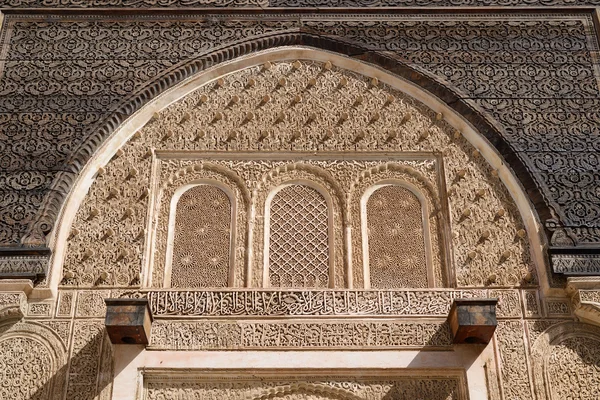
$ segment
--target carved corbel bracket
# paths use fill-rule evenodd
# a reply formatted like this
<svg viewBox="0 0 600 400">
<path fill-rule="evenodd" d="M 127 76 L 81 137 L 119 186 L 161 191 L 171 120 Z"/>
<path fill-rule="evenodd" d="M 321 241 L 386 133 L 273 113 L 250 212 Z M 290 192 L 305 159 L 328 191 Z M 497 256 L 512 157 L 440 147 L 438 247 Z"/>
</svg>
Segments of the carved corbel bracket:
<svg viewBox="0 0 600 400">
<path fill-rule="evenodd" d="M 120 298 L 118 299 L 105 299 L 107 309 L 105 321 L 105 325 L 110 339 L 113 344 L 138 344 L 146 345 L 149 343 L 152 320 L 150 309 L 146 298 Z"/>
<path fill-rule="evenodd" d="M 496 306 L 499 299 L 455 299 L 452 305 L 449 313 L 448 320 L 454 338 L 453 341 L 456 344 L 488 344 L 492 337 L 497 326 L 496 313 Z"/>
<path fill-rule="evenodd" d="M 580 321 L 600 326 L 600 277 L 580 277 L 576 278 L 568 278 L 567 291 L 571 297 L 574 313 Z"/>
<path fill-rule="evenodd" d="M 27 302 L 27 294 L 23 291 L 1 291 L 2 286 L 0 283 L 0 321 L 5 319 L 16 318 L 20 319 L 25 315 Z"/>
</svg>

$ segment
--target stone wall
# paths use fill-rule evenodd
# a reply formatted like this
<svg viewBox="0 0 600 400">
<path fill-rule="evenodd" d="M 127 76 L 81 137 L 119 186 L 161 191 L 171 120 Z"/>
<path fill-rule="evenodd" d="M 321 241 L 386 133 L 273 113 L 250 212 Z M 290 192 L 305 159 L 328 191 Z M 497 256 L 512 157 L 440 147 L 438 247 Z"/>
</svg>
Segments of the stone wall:
<svg viewBox="0 0 600 400">
<path fill-rule="evenodd" d="M 448 357 L 465 350 L 454 346 L 445 318 L 454 298 L 498 298 L 498 327 L 493 342 L 477 358 L 486 380 L 466 376 L 469 366 L 459 365 L 448 376 L 430 369 L 428 377 L 393 375 L 375 378 L 324 371 L 303 378 L 272 372 L 258 381 L 242 371 L 233 376 L 183 376 L 197 361 L 139 378 L 139 398 L 243 397 L 290 399 L 368 398 L 382 399 L 426 393 L 434 400 L 464 399 L 474 382 L 485 387 L 478 395 L 494 400 L 561 399 L 573 392 L 585 399 L 598 398 L 598 328 L 574 322 L 582 307 L 600 308 L 592 295 L 570 298 L 560 289 L 564 281 L 550 274 L 555 292 L 541 291 L 549 264 L 532 260 L 532 237 L 510 189 L 483 155 L 448 119 L 382 80 L 323 60 L 287 59 L 250 65 L 207 81 L 148 120 L 147 124 L 119 145 L 104 150 L 111 161 L 95 167 L 95 177 L 77 205 L 67 239 L 51 240 L 64 201 L 87 164 L 121 123 L 156 98 L 203 71 L 258 52 L 285 45 L 315 47 L 382 67 L 438 96 L 496 148 L 521 180 L 555 247 L 581 245 L 596 246 L 600 240 L 598 186 L 598 124 L 600 107 L 597 39 L 589 9 L 566 14 L 554 12 L 455 14 L 170 14 L 160 13 L 108 14 L 28 13 L 27 7 L 101 8 L 117 6 L 111 2 L 0 2 L 4 14 L 0 59 L 0 241 L 4 246 L 1 273 L 44 272 L 55 274 L 36 285 L 56 294 L 43 299 L 32 295 L 27 282 L 3 282 L 0 304 L 0 396 L 21 399 L 112 399 L 114 378 L 123 372 L 113 362 L 127 363 L 128 350 L 116 349 L 104 335 L 105 298 L 147 297 L 155 319 L 149 345 L 139 357 L 226 354 L 232 361 L 253 350 L 284 359 L 291 353 L 376 351 L 384 357 Z M 332 194 L 332 276 L 330 289 L 299 288 L 287 290 L 264 289 L 263 206 L 268 192 L 288 179 L 315 182 Z M 429 287 L 373 290 L 366 278 L 357 195 L 380 180 L 408 182 L 419 190 L 430 213 L 422 228 L 432 236 L 425 268 Z M 260 211 L 238 214 L 227 288 L 186 290 L 186 280 L 175 290 L 168 285 L 169 202 L 178 188 L 209 179 L 230 187 L 239 209 Z M 124 1 L 121 7 L 320 6 L 318 2 L 227 3 Z M 331 6 L 472 6 L 472 2 L 338 2 Z M 47 251 L 10 252 L 5 248 L 50 245 L 59 257 L 48 272 Z M 568 1 L 537 1 L 500 4 L 528 7 L 573 5 Z M 579 269 L 588 273 L 598 267 L 595 254 L 588 254 Z"/>
</svg>

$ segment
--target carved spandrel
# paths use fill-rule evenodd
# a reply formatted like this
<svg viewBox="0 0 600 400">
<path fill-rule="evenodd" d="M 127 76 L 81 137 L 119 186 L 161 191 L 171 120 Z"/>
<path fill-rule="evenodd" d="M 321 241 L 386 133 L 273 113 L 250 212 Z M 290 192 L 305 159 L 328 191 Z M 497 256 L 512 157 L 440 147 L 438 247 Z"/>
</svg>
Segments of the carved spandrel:
<svg viewBox="0 0 600 400">
<path fill-rule="evenodd" d="M 598 209 L 591 201 L 575 201 L 593 197 L 587 191 L 597 169 L 593 155 L 597 149 L 592 134 L 598 107 L 598 91 L 594 73 L 593 53 L 598 50 L 589 16 L 512 16 L 504 18 L 478 15 L 475 21 L 464 15 L 449 24 L 447 16 L 421 17 L 417 20 L 397 16 L 348 18 L 343 20 L 316 18 L 303 22 L 304 27 L 327 35 L 333 32 L 356 44 L 383 51 L 398 52 L 403 60 L 442 80 L 481 106 L 489 118 L 498 121 L 507 140 L 535 175 L 547 201 L 559 215 L 559 220 L 548 220 L 548 228 L 559 231 L 562 224 L 567 225 L 566 233 L 584 243 L 597 243 L 600 230 L 581 220 L 598 215 Z M 94 150 L 119 124 L 121 116 L 107 116 L 136 90 L 151 87 L 158 71 L 167 70 L 179 61 L 195 58 L 199 49 L 207 52 L 240 39 L 298 28 L 298 21 L 253 21 L 185 22 L 121 21 L 95 19 L 91 21 L 25 20 L 20 16 L 15 20 L 5 17 L 12 33 L 3 82 L 3 107 L 11 112 L 2 123 L 2 129 L 16 133 L 15 140 L 37 140 L 49 144 L 60 130 L 61 141 L 32 162 L 19 148 L 9 154 L 11 168 L 27 172 L 11 174 L 7 180 L 13 196 L 6 196 L 3 210 L 27 206 L 21 224 L 0 227 L 7 243 L 18 243 L 24 236 L 40 241 L 54 222 L 65 191 L 52 189 L 72 186 L 72 178 Z M 134 62 L 112 61 L 113 46 L 105 46 L 107 36 Z M 61 2 L 64 7 L 106 6 L 115 2 L 99 0 L 95 2 Z M 76 71 L 70 74 L 49 74 L 46 61 L 50 54 L 58 69 Z M 144 92 L 131 103 L 131 110 L 137 109 L 157 92 Z M 40 0 L 11 1 L 11 8 L 42 4 Z M 567 4 L 565 0 L 527 1 L 527 6 L 537 4 L 552 5 Z M 158 60 L 156 52 L 170 48 L 173 60 Z M 440 37 L 456 50 L 450 53 L 438 51 Z M 564 166 L 572 163 L 580 180 L 571 183 L 572 170 Z M 30 171 L 35 171 L 35 188 L 29 188 Z M 182 72 L 174 81 L 189 78 L 189 72 Z M 489 46 L 482 47 L 477 40 L 487 37 Z M 131 0 L 137 5 L 156 4 L 154 0 L 139 2 Z M 167 8 L 179 4 L 178 0 L 164 2 Z M 103 73 L 107 68 L 116 72 L 110 78 Z M 518 115 L 528 115 L 530 119 L 519 123 Z M 57 173 L 57 166 L 68 168 L 68 173 Z M 66 40 L 52 40 L 55 31 Z M 470 61 L 471 68 L 462 68 L 465 59 Z M 195 73 L 200 67 L 194 66 L 185 70 Z M 84 117 L 72 110 L 87 110 Z M 100 121 L 111 121 L 99 129 Z M 531 47 L 524 51 L 523 43 L 529 43 Z M 72 143 L 86 143 L 76 149 Z M 25 80 L 19 73 L 29 71 Z M 576 207 L 583 207 L 587 212 L 580 213 Z M 422 31 L 435 33 L 423 37 Z M 569 115 L 578 115 L 575 123 Z M 521 100 L 529 95 L 533 101 Z M 65 164 L 71 158 L 78 162 Z M 144 45 L 154 40 L 155 46 Z M 27 226 L 36 226 L 31 233 Z M 175 34 L 180 40 L 170 40 Z M 77 151 L 89 146 L 89 151 Z"/>
</svg>

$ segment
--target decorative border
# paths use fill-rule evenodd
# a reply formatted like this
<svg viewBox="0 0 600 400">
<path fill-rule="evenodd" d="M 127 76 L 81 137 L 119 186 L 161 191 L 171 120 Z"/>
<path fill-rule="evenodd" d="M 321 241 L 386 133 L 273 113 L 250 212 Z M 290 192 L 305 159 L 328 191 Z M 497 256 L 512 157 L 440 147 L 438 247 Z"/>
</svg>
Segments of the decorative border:
<svg viewBox="0 0 600 400">
<path fill-rule="evenodd" d="M 157 319 L 236 317 L 236 319 L 258 317 L 321 317 L 342 316 L 361 317 L 368 316 L 397 317 L 401 316 L 422 317 L 446 317 L 455 298 L 482 298 L 490 296 L 499 298 L 497 313 L 498 318 L 522 318 L 521 298 L 517 290 L 503 289 L 441 290 L 308 290 L 303 291 L 289 290 L 241 290 L 224 291 L 154 291 L 142 292 L 147 296 L 153 317 Z"/>
<path fill-rule="evenodd" d="M 456 1 L 424 0 L 343 0 L 334 2 L 327 0 L 307 0 L 303 1 L 291 0 L 125 0 L 118 2 L 107 0 L 92 0 L 88 1 L 66 0 L 5 0 L 0 3 L 0 9 L 77 9 L 81 10 L 108 9 L 114 9 L 118 10 L 129 9 L 167 10 L 172 9 L 254 9 L 303 8 L 307 9 L 324 8 L 329 9 L 352 8 L 370 8 L 374 9 L 401 8 L 427 8 L 443 10 L 449 8 L 477 8 L 481 9 L 503 7 L 512 7 L 528 9 L 532 8 L 583 7 L 598 6 L 594 0 L 576 0 L 531 0 L 527 1 L 519 0 L 486 0 L 482 1 L 474 0 L 463 0 L 458 5 Z"/>
<path fill-rule="evenodd" d="M 449 326 L 446 321 L 428 322 L 360 321 L 338 321 L 316 322 L 291 321 L 267 323 L 261 322 L 216 322 L 194 321 L 186 322 L 176 321 L 157 321 L 153 323 L 149 350 L 267 350 L 271 349 L 328 350 L 343 349 L 347 350 L 412 348 L 417 349 L 428 347 L 441 348 L 451 347 L 453 339 Z"/>
</svg>

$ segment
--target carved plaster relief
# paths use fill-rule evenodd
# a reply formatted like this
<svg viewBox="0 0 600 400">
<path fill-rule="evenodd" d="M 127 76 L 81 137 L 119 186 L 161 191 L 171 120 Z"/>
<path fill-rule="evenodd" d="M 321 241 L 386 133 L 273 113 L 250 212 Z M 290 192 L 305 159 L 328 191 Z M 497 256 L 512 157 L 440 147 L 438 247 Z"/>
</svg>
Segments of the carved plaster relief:
<svg viewBox="0 0 600 400">
<path fill-rule="evenodd" d="M 343 290 L 302 291 L 294 290 L 277 291 L 271 290 L 237 290 L 235 291 L 154 291 L 146 292 L 150 309 L 155 318 L 226 317 L 252 316 L 257 317 L 295 317 L 304 316 L 319 317 L 342 316 L 404 316 L 443 317 L 447 316 L 454 298 L 482 298 L 498 296 L 503 300 L 503 306 L 498 308 L 498 318 L 520 317 L 519 292 L 509 290 L 493 293 L 483 290 L 430 291 L 426 290 L 385 291 Z"/>
<path fill-rule="evenodd" d="M 565 322 L 548 327 L 533 343 L 532 350 L 533 369 L 536 390 L 539 396 L 551 400 L 574 399 L 588 400 L 597 399 L 600 395 L 600 355 L 598 351 L 600 347 L 600 329 L 593 325 L 571 322 Z"/>
<path fill-rule="evenodd" d="M 205 182 L 186 190 L 179 198 L 176 205 L 176 213 L 170 216 L 173 243 L 172 254 L 167 254 L 167 264 L 171 263 L 170 287 L 198 288 L 207 287 L 227 287 L 230 280 L 230 273 L 233 269 L 232 260 L 233 253 L 232 239 L 235 233 L 235 227 L 232 223 L 236 216 L 235 198 L 230 198 L 227 192 L 215 185 Z"/>
<path fill-rule="evenodd" d="M 144 199 L 151 194 L 153 205 L 149 230 L 151 234 L 152 244 L 146 248 L 146 257 L 152 264 L 152 286 L 172 287 L 172 258 L 192 250 L 182 248 L 180 253 L 173 254 L 174 227 L 173 212 L 174 203 L 182 189 L 201 183 L 214 185 L 227 192 L 231 211 L 230 240 L 232 241 L 230 250 L 220 257 L 210 252 L 216 252 L 214 246 L 195 247 L 196 257 L 203 257 L 209 262 L 212 257 L 226 267 L 226 286 L 242 286 L 246 282 L 247 254 L 247 229 L 250 195 L 248 190 L 239 176 L 225 163 L 218 164 L 210 162 L 187 162 L 179 160 L 159 159 L 157 168 L 159 177 L 159 182 L 143 191 Z M 174 278 L 177 287 L 194 287 L 198 285 L 196 274 L 191 273 L 190 280 L 186 280 L 186 275 Z M 223 286 L 223 276 L 219 282 L 207 280 L 204 283 L 211 287 Z M 146 235 L 146 228 L 140 227 L 138 240 L 142 241 Z M 152 193 L 149 188 L 158 186 L 157 193 Z M 228 265 L 223 264 L 225 255 L 229 258 Z M 196 224 L 197 220 L 190 223 Z"/>
<path fill-rule="evenodd" d="M 424 219 L 427 220 L 420 200 L 411 190 L 398 185 L 391 184 L 380 186 L 367 199 L 363 216 L 363 241 L 368 241 L 363 247 L 368 255 L 369 276 L 371 288 L 422 288 L 428 286 L 428 267 L 427 256 L 431 251 L 429 247 L 426 251 L 426 240 L 425 229 Z"/>
<path fill-rule="evenodd" d="M 130 140 L 101 171 L 78 213 L 64 266 L 65 271 L 74 273 L 62 283 L 69 285 L 127 285 L 137 283 L 143 259 L 144 226 L 153 152 L 201 151 L 205 154 L 222 150 L 273 152 L 286 151 L 400 151 L 439 152 L 444 158 L 444 180 L 447 184 L 452 228 L 451 240 L 457 283 L 462 286 L 491 284 L 510 285 L 536 281 L 521 220 L 507 190 L 478 153 L 441 118 L 407 96 L 373 79 L 342 70 L 326 63 L 294 61 L 274 63 L 248 68 L 215 80 L 166 109 Z M 255 180 L 260 186 L 246 185 L 258 198 L 266 192 L 257 189 L 271 185 L 271 176 L 283 177 L 267 170 L 267 178 Z M 343 268 L 336 268 L 336 286 L 344 286 Z M 336 265 L 343 264 L 343 244 L 336 248 Z M 262 242 L 263 232 L 259 222 L 252 243 Z M 244 282 L 244 268 L 236 267 L 236 282 Z M 236 257 L 245 258 L 243 240 L 236 248 Z M 361 274 L 354 273 L 353 280 L 357 287 L 364 285 Z M 254 244 L 253 262 L 261 259 L 262 251 Z M 187 174 L 184 166 L 183 172 L 171 177 L 173 182 Z M 193 171 L 196 164 L 203 170 L 203 164 L 190 163 L 187 168 Z M 339 211 L 342 216 L 344 199 L 342 194 Z M 160 265 L 162 257 L 154 257 L 155 266 Z M 161 280 L 155 277 L 152 285 L 160 285 Z M 356 179 L 351 176 L 339 185 Z M 155 242 L 160 251 L 162 239 Z M 113 235 L 106 235 L 108 228 L 112 229 Z M 243 174 L 233 167 L 234 174 Z M 236 262 L 238 266 L 251 261 Z"/>
<path fill-rule="evenodd" d="M 444 222 L 445 206 L 440 197 L 439 161 L 432 157 L 423 167 L 413 163 L 397 163 L 389 162 L 366 169 L 352 182 L 349 194 L 349 215 L 353 232 L 352 239 L 353 269 L 355 281 L 359 285 L 364 279 L 367 287 L 379 288 L 408 287 L 448 287 L 450 280 L 447 269 L 448 257 L 443 251 L 446 241 L 441 233 L 446 229 Z M 411 188 L 413 194 L 417 194 L 420 205 L 418 229 L 422 231 L 422 239 L 413 235 L 405 247 L 389 243 L 390 248 L 369 248 L 370 235 L 376 234 L 376 224 L 381 223 L 389 224 L 390 218 L 386 217 L 369 221 L 366 207 L 372 191 L 387 183 Z M 405 236 L 410 229 L 403 220 L 401 226 L 389 227 L 393 231 L 384 233 L 389 236 L 396 229 Z M 421 268 L 413 275 L 408 274 L 406 266 L 401 265 L 407 262 Z M 410 249 L 421 245 L 425 251 L 420 260 L 415 262 L 420 256 Z M 387 208 L 396 209 L 401 205 L 395 204 L 394 199 L 389 198 Z M 376 266 L 371 274 L 371 259 L 378 260 L 383 265 Z M 375 285 L 369 280 L 376 278 Z"/>
<path fill-rule="evenodd" d="M 167 246 L 163 243 L 166 219 L 163 215 L 166 208 L 164 204 L 171 192 L 162 189 L 187 175 L 189 171 L 211 168 L 220 168 L 225 171 L 232 171 L 229 186 L 242 187 L 240 201 L 252 192 L 252 199 L 242 203 L 251 203 L 253 217 L 248 225 L 238 225 L 239 234 L 235 272 L 237 285 L 247 280 L 255 287 L 263 287 L 268 269 L 264 251 L 267 241 L 266 225 L 270 220 L 266 212 L 272 196 L 279 188 L 291 182 L 302 182 L 317 186 L 329 197 L 327 230 L 331 232 L 328 243 L 333 270 L 331 274 L 336 287 L 346 287 L 351 266 L 343 257 L 349 250 L 345 244 L 348 233 L 348 226 L 352 227 L 352 251 L 359 251 L 362 242 L 360 220 L 360 190 L 367 190 L 371 184 L 391 176 L 409 183 L 425 193 L 429 209 L 438 210 L 442 208 L 437 196 L 439 192 L 439 163 L 433 155 L 387 154 L 384 158 L 372 152 L 356 153 L 322 153 L 318 155 L 299 153 L 272 154 L 268 157 L 258 154 L 246 152 L 208 153 L 158 152 L 156 180 L 165 184 L 155 184 L 160 188 L 157 194 L 150 194 L 152 198 L 156 198 L 153 218 L 158 220 L 155 249 L 152 268 L 153 282 L 162 282 L 164 251 Z M 434 282 L 444 287 L 445 256 L 434 255 L 432 268 L 439 279 Z M 362 258 L 353 257 L 354 286 L 363 285 L 365 272 Z M 431 242 L 432 252 L 441 253 L 440 238 L 436 234 Z M 426 224 L 434 232 L 439 231 L 440 219 L 432 217 Z M 251 257 L 250 276 L 246 278 L 244 261 Z M 247 250 L 243 239 L 252 236 L 252 244 Z M 242 222 L 248 221 L 244 212 L 237 212 Z M 353 194 L 350 201 L 345 202 L 347 193 Z M 350 225 L 346 222 L 357 212 Z M 303 162 L 290 162 L 300 158 Z"/>
<path fill-rule="evenodd" d="M 4 399 L 27 400 L 34 400 L 57 399 L 62 398 L 64 392 L 66 359 L 64 345 L 53 332 L 40 324 L 20 322 L 16 324 L 6 324 L 0 325 L 0 383 L 0 398 Z"/>
<path fill-rule="evenodd" d="M 560 230 L 564 224 L 569 228 L 562 237 L 568 242 L 596 243 L 599 229 L 588 223 L 598 212 L 591 189 L 597 167 L 593 128 L 599 99 L 594 56 L 598 48 L 591 16 L 583 13 L 578 15 L 553 14 L 491 15 L 457 15 L 450 22 L 447 15 L 310 16 L 302 19 L 280 15 L 277 20 L 226 16 L 190 21 L 130 17 L 115 20 L 111 17 L 34 17 L 15 14 L 5 17 L 5 73 L 2 80 L 2 104 L 8 112 L 1 120 L 3 131 L 17 143 L 38 142 L 34 158 L 28 146 L 16 145 L 6 149 L 3 161 L 12 170 L 6 181 L 11 196 L 5 196 L 2 209 L 9 214 L 0 221 L 9 221 L 15 215 L 20 216 L 11 224 L 2 223 L 2 236 L 4 243 L 44 243 L 44 237 L 52 228 L 66 194 L 89 157 L 120 123 L 166 88 L 215 63 L 256 49 L 283 43 L 309 43 L 355 54 L 355 46 L 372 50 L 365 57 L 384 51 L 391 56 L 386 63 L 396 64 L 395 58 L 461 94 L 469 105 L 481 109 L 485 117 L 498 123 L 500 133 L 491 134 L 497 139 L 502 135 L 512 156 L 521 158 L 545 196 L 545 203 L 559 215 L 548 221 L 547 228 Z M 220 54 L 214 51 L 245 39 L 244 47 L 233 47 Z M 130 61 L 113 59 L 116 48 L 118 54 L 127 54 Z M 51 65 L 74 73 L 53 74 Z M 455 50 L 451 52 L 440 50 L 440 40 Z M 343 49 L 342 38 L 353 48 Z M 159 56 L 166 48 L 169 59 Z M 570 178 L 574 173 L 580 178 L 574 183 Z M 26 0 L 15 5 L 33 4 Z M 252 40 L 263 35 L 269 39 Z M 65 39 L 55 41 L 56 34 Z M 483 47 L 481 37 L 487 38 Z"/>
<path fill-rule="evenodd" d="M 145 377 L 143 400 L 153 400 L 177 398 L 183 400 L 202 398 L 208 400 L 219 400 L 223 399 L 238 400 L 246 399 L 261 400 L 271 399 L 286 400 L 354 400 L 366 399 L 373 400 L 396 399 L 467 400 L 465 381 L 462 376 L 436 376 L 435 371 L 422 372 L 427 377 L 413 376 L 366 376 L 358 377 L 330 375 L 322 376 L 281 376 L 251 378 L 230 376 L 222 377 L 200 376 L 196 378 L 177 376 L 162 377 L 149 375 Z"/>
<path fill-rule="evenodd" d="M 110 350 L 105 346 L 111 346 L 110 342 L 105 339 L 104 321 L 98 320 L 77 320 L 74 322 L 73 335 L 73 343 L 71 349 L 69 375 L 69 382 L 67 392 L 67 399 L 73 399 L 92 400 L 103 388 L 99 387 L 99 383 L 108 384 L 105 379 L 98 383 L 98 377 L 102 374 L 111 372 L 102 370 L 107 367 L 106 357 L 110 357 Z"/>
<path fill-rule="evenodd" d="M 27 295 L 23 292 L 4 292 L 0 294 L 0 320 L 7 318 L 19 318 L 23 317 L 26 313 L 27 305 Z"/>
<path fill-rule="evenodd" d="M 158 350 L 234 350 L 279 349 L 386 349 L 435 347 L 446 348 L 452 347 L 452 335 L 445 321 L 432 322 L 356 321 L 312 321 L 271 322 L 223 321 L 216 322 L 198 321 L 162 321 L 153 322 L 150 348 Z"/>
<path fill-rule="evenodd" d="M 265 287 L 311 288 L 330 287 L 330 274 L 333 279 L 332 247 L 333 239 L 331 203 L 331 198 L 328 193 L 323 193 L 308 184 L 303 182 L 285 184 L 270 196 L 265 207 L 265 259 Z"/>
<path fill-rule="evenodd" d="M 529 370 L 527 353 L 527 349 L 524 337 L 524 327 L 522 321 L 505 321 L 499 322 L 496 332 L 501 362 L 501 375 L 500 377 L 504 391 L 504 399 L 510 399 L 531 400 L 535 397 L 532 391 L 529 376 Z"/>
</svg>

